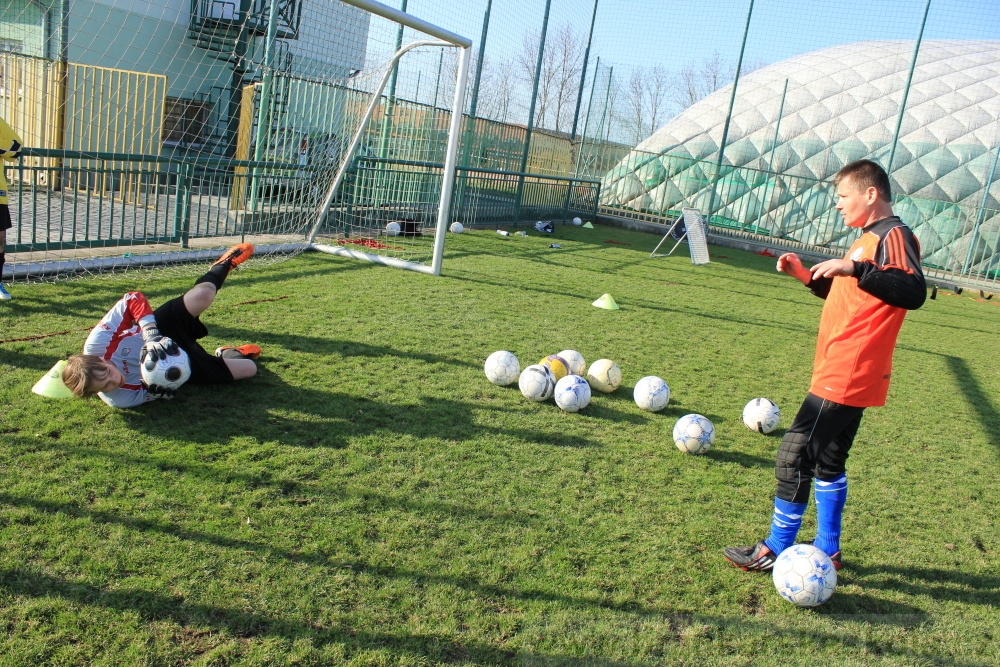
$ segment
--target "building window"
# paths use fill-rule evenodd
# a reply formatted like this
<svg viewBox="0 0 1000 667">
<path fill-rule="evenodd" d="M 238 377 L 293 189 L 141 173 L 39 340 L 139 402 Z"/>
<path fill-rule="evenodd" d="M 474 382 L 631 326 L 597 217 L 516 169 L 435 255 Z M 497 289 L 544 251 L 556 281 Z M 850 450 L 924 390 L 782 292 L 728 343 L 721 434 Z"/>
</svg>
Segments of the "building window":
<svg viewBox="0 0 1000 667">
<path fill-rule="evenodd" d="M 184 98 L 166 97 L 163 133 L 163 143 L 170 145 L 199 146 L 205 142 L 205 132 L 212 106 L 210 102 Z"/>
<path fill-rule="evenodd" d="M 11 39 L 7 38 L 0 38 L 0 52 L 19 53 L 23 53 L 23 46 L 24 44 L 22 40 Z"/>
</svg>

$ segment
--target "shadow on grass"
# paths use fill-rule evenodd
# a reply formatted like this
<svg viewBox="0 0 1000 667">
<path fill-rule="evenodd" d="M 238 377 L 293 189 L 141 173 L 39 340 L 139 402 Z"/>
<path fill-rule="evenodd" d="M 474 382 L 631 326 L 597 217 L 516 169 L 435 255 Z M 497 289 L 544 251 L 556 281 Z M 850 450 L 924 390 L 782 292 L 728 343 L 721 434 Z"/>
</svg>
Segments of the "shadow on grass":
<svg viewBox="0 0 1000 667">
<path fill-rule="evenodd" d="M 416 403 L 400 404 L 384 402 L 341 392 L 313 389 L 289 385 L 263 365 L 255 378 L 240 384 L 210 387 L 190 387 L 183 398 L 164 404 L 160 402 L 151 410 L 148 406 L 120 413 L 128 428 L 155 436 L 206 444 L 225 442 L 233 438 L 250 437 L 260 443 L 282 443 L 298 447 L 344 448 L 354 439 L 376 434 L 463 441 L 485 435 L 510 437 L 526 443 L 562 447 L 601 447 L 599 442 L 555 430 L 547 431 L 530 428 L 499 428 L 476 423 L 475 418 L 482 405 L 444 398 L 418 397 Z M 510 409 L 493 406 L 492 410 L 519 413 L 522 409 Z M 305 415 L 299 419 L 280 413 Z"/>
<path fill-rule="evenodd" d="M 774 460 L 770 458 L 748 454 L 732 450 L 722 450 L 713 448 L 704 454 L 705 457 L 716 461 L 735 464 L 745 468 L 774 468 Z"/>
<path fill-rule="evenodd" d="M 889 565 L 861 566 L 850 564 L 850 575 L 859 579 L 858 583 L 867 588 L 894 591 L 912 596 L 927 596 L 936 600 L 989 606 L 1000 610 L 1000 575 L 984 575 L 967 573 L 957 569 L 945 569 L 914 566 L 898 567 Z"/>
<path fill-rule="evenodd" d="M 957 384 L 965 397 L 967 402 L 975 411 L 988 440 L 997 448 L 997 452 L 1000 453 L 1000 412 L 993 404 L 993 397 L 984 390 L 965 360 L 961 358 L 952 356 L 945 356 L 945 360 Z"/>
<path fill-rule="evenodd" d="M 564 656 L 503 649 L 477 641 L 463 641 L 460 637 L 433 633 L 377 632 L 345 626 L 326 627 L 318 623 L 251 612 L 231 607 L 187 600 L 181 596 L 131 587 L 110 589 L 26 569 L 8 568 L 0 571 L 0 588 L 13 596 L 35 598 L 58 598 L 78 607 L 95 606 L 121 613 L 136 613 L 144 623 L 171 622 L 181 627 L 209 628 L 243 640 L 276 638 L 288 641 L 304 640 L 317 647 L 332 643 L 344 644 L 350 657 L 358 651 L 386 649 L 413 658 L 459 663 L 619 667 L 624 665 L 663 664 L 659 661 L 631 660 L 626 663 L 597 656 Z M 850 613 L 829 605 L 807 613 L 845 623 L 815 630 L 790 618 L 775 619 L 707 614 L 656 614 L 657 619 L 682 639 L 684 629 L 702 627 L 727 636 L 785 637 L 794 642 L 809 640 L 820 645 L 834 644 L 876 656 L 896 656 L 927 661 L 924 652 L 909 649 L 892 640 L 881 640 L 857 629 L 874 625 L 915 629 L 926 623 L 926 615 L 916 608 L 895 605 L 891 614 L 874 611 Z M 942 658 L 934 664 L 958 666 L 979 665 L 984 663 Z M 861 596 L 850 595 L 852 608 Z M 636 610 L 624 610 L 640 616 L 645 614 Z"/>
<path fill-rule="evenodd" d="M 570 664 L 569 658 L 505 650 L 478 642 L 462 641 L 457 637 L 435 634 L 398 634 L 371 632 L 348 627 L 329 628 L 222 606 L 187 601 L 183 597 L 133 588 L 109 589 L 22 569 L 0 570 L 0 587 L 13 595 L 38 598 L 49 597 L 59 598 L 76 605 L 95 605 L 119 612 L 138 613 L 144 622 L 171 621 L 182 627 L 208 627 L 227 632 L 236 638 L 277 637 L 292 640 L 303 639 L 316 646 L 334 642 L 346 644 L 350 652 L 385 649 L 417 658 L 429 658 L 448 663 L 509 664 L 516 662 L 546 665 Z M 601 658 L 588 658 L 586 664 L 610 667 L 625 664 Z"/>
</svg>

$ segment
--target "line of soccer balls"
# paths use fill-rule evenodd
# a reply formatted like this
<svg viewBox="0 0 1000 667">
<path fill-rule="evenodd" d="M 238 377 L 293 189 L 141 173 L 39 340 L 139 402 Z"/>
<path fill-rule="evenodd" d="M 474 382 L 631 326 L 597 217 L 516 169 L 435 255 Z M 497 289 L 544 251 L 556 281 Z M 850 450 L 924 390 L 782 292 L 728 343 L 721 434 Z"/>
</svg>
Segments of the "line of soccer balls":
<svg viewBox="0 0 1000 667">
<path fill-rule="evenodd" d="M 590 404 L 592 389 L 604 393 L 612 393 L 621 383 L 622 375 L 620 367 L 611 359 L 599 359 L 587 367 L 584 357 L 576 350 L 564 350 L 554 355 L 550 355 L 521 371 L 519 361 L 513 353 L 505 350 L 493 352 L 485 361 L 484 370 L 488 379 L 496 385 L 505 386 L 517 381 L 522 394 L 530 400 L 541 402 L 553 397 L 558 407 L 567 412 L 577 412 Z M 673 428 L 673 439 L 679 450 L 689 454 L 703 454 L 714 444 L 715 428 L 710 420 L 699 414 L 688 414 L 679 419 Z M 671 390 L 664 380 L 656 376 L 645 376 L 636 383 L 633 393 L 634 402 L 643 410 L 658 412 L 668 405 Z M 752 430 L 767 434 L 776 428 L 780 419 L 779 408 L 767 398 L 755 398 L 746 405 L 743 412 L 743 422 Z"/>
</svg>

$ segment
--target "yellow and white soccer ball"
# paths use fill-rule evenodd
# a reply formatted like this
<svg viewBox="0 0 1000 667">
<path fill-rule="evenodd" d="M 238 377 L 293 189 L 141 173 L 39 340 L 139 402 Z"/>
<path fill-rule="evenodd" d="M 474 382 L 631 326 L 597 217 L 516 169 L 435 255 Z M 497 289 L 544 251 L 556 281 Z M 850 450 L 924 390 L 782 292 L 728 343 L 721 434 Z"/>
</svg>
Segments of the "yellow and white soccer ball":
<svg viewBox="0 0 1000 667">
<path fill-rule="evenodd" d="M 603 393 L 610 393 L 615 391 L 620 385 L 622 378 L 622 372 L 618 364 L 609 359 L 599 359 L 591 364 L 586 373 L 586 379 L 592 388 Z"/>
<path fill-rule="evenodd" d="M 568 362 L 559 355 L 550 355 L 540 360 L 539 364 L 548 367 L 557 381 L 570 374 L 570 366 Z"/>
</svg>

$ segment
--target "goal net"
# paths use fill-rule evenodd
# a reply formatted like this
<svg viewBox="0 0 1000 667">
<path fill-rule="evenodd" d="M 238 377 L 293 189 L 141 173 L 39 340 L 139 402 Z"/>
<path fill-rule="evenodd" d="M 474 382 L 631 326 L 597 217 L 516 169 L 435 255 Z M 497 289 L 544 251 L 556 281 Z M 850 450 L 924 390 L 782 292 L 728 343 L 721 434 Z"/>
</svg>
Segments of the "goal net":
<svg viewBox="0 0 1000 667">
<path fill-rule="evenodd" d="M 379 3 L 366 0 L 212 0 L 128 2 L 99 1 L 54 5 L 35 26 L 36 3 L 16 2 L 2 16 L 5 37 L 16 28 L 25 39 L 7 40 L 0 54 L 0 115 L 13 127 L 25 149 L 18 161 L 4 163 L 13 227 L 7 231 L 4 280 L 29 281 L 68 275 L 120 272 L 153 266 L 184 268 L 188 263 L 209 260 L 232 243 L 249 241 L 257 247 L 256 262 L 279 259 L 312 248 L 439 273 L 454 171 L 461 109 L 469 56 L 470 41 Z M 433 104 L 413 102 L 430 86 L 435 86 Z M 411 160 L 394 159 L 402 144 Z M 425 159 L 412 160 L 416 146 Z"/>
</svg>

